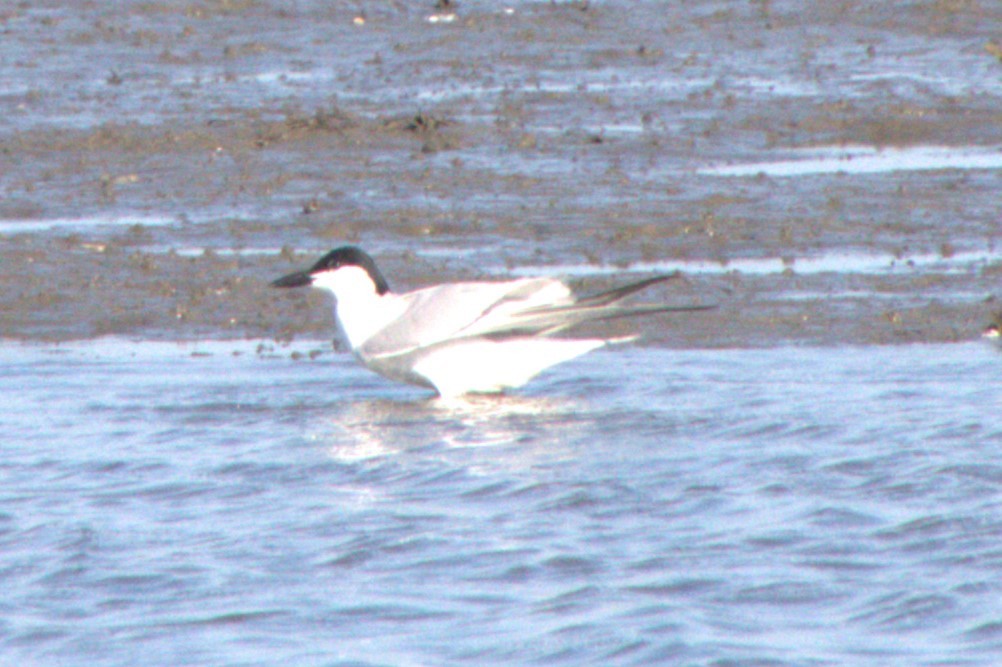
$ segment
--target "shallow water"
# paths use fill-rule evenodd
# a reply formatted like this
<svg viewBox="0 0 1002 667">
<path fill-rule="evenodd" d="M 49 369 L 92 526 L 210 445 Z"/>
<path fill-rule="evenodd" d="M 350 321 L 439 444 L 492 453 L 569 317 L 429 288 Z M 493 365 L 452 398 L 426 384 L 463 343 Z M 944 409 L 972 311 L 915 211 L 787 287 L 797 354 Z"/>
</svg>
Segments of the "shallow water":
<svg viewBox="0 0 1002 667">
<path fill-rule="evenodd" d="M 271 350 L 246 341 L 177 345 L 106 339 L 60 346 L 3 343 L 0 354 L 5 400 L 0 478 L 0 656 L 18 665 L 475 664 L 807 664 L 990 665 L 1002 660 L 1002 470 L 997 459 L 1002 440 L 1002 355 L 976 344 L 707 351 L 625 348 L 601 352 L 555 369 L 513 396 L 455 402 L 433 400 L 420 390 L 388 384 L 339 355 L 308 356 L 317 345 Z"/>
<path fill-rule="evenodd" d="M 721 309 L 682 321 L 646 321 L 643 339 L 662 348 L 618 348 L 559 367 L 512 397 L 445 403 L 373 376 L 317 341 L 276 349 L 255 342 L 155 343 L 103 338 L 58 346 L 0 342 L 0 586 L 0 665 L 476 664 L 993 665 L 1002 663 L 999 353 L 978 344 L 854 347 L 848 343 L 971 340 L 997 309 L 1000 152 L 997 8 L 990 3 L 731 3 L 462 1 L 455 21 L 431 23 L 432 3 L 153 2 L 23 3 L 0 10 L 0 284 L 0 338 L 69 340 L 111 334 L 152 339 L 320 337 L 331 330 L 329 302 L 268 292 L 266 283 L 344 242 L 361 243 L 403 288 L 479 276 L 570 274 L 587 280 L 624 272 L 682 271 L 673 300 L 720 303 Z"/>
<path fill-rule="evenodd" d="M 937 146 L 916 146 L 905 148 L 888 148 L 880 149 L 862 146 L 844 147 L 790 151 L 793 160 L 730 165 L 700 169 L 701 174 L 721 176 L 756 176 L 761 174 L 778 177 L 792 177 L 825 174 L 872 174 L 892 172 L 942 170 L 988 170 L 1002 168 L 1002 151 L 997 147 L 972 147 L 956 148 Z"/>
</svg>

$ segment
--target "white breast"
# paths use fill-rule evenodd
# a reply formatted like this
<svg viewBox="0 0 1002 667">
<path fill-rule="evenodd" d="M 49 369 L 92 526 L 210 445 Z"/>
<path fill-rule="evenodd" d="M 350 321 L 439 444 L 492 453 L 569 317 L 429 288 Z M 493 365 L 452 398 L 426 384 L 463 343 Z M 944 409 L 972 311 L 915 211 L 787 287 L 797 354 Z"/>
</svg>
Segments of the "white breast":
<svg viewBox="0 0 1002 667">
<path fill-rule="evenodd" d="M 379 295 L 373 282 L 365 270 L 355 266 L 346 266 L 333 271 L 317 274 L 314 278 L 313 286 L 333 292 L 336 301 L 335 315 L 339 330 L 351 349 L 357 350 L 370 338 L 400 316 L 406 306 L 397 296 L 391 293 Z"/>
</svg>

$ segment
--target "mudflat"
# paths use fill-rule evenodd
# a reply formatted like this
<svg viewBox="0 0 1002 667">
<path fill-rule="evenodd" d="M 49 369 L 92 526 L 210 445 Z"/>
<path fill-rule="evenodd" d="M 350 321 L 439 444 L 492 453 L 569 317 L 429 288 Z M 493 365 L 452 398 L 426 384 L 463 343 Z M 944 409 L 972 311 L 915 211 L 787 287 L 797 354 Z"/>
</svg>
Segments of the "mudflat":
<svg viewBox="0 0 1002 667">
<path fill-rule="evenodd" d="M 72 7 L 26 2 L 0 12 L 0 106 L 0 337 L 59 341 L 109 335 L 158 339 L 327 337 L 334 331 L 325 295 L 271 291 L 267 282 L 339 244 L 358 243 L 377 258 L 394 287 L 410 289 L 442 280 L 487 279 L 535 273 L 570 274 L 585 292 L 648 272 L 680 270 L 682 277 L 648 293 L 647 299 L 720 304 L 713 312 L 644 319 L 644 340 L 665 346 L 698 347 L 939 342 L 973 339 L 1002 305 L 1002 211 L 998 194 L 1002 189 L 1002 6 L 987 2 L 680 3 L 634 2 L 391 3 L 361 10 L 357 3 L 222 0 L 198 3 L 148 2 Z"/>
</svg>

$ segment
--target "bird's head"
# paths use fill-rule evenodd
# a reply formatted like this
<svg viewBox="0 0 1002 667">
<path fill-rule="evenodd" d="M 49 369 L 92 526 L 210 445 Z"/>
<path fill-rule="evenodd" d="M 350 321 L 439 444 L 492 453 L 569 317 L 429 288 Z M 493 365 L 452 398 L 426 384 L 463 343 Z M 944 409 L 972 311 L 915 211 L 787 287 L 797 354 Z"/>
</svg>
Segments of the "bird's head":
<svg viewBox="0 0 1002 667">
<path fill-rule="evenodd" d="M 312 286 L 331 291 L 340 299 L 349 294 L 372 292 L 380 296 L 390 292 L 389 285 L 371 257 L 359 248 L 352 246 L 345 246 L 333 250 L 322 257 L 308 269 L 289 274 L 272 282 L 270 286 L 278 288 L 289 288 Z"/>
</svg>

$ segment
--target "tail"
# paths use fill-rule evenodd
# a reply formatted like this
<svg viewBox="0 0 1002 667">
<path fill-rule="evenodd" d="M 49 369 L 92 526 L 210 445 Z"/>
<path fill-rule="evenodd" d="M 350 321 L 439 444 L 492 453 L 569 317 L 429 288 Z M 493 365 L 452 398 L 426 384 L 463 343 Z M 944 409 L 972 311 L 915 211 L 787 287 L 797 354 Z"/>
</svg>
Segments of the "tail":
<svg viewBox="0 0 1002 667">
<path fill-rule="evenodd" d="M 520 313 L 527 323 L 535 324 L 544 335 L 549 335 L 579 324 L 590 321 L 602 321 L 629 317 L 662 313 L 703 311 L 718 308 L 717 304 L 698 304 L 676 305 L 642 304 L 630 306 L 619 306 L 615 304 L 651 285 L 680 277 L 678 271 L 671 274 L 657 276 L 581 298 L 571 304 L 533 308 Z M 551 326 L 546 326 L 546 322 L 551 322 Z"/>
<path fill-rule="evenodd" d="M 607 320 L 626 317 L 655 314 L 659 313 L 688 312 L 712 310 L 717 308 L 718 304 L 693 304 L 673 306 L 665 306 L 653 304 L 641 304 L 631 307 L 621 307 L 609 309 L 605 312 L 589 319 L 598 320 Z"/>
</svg>

